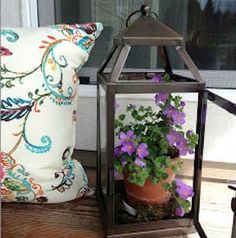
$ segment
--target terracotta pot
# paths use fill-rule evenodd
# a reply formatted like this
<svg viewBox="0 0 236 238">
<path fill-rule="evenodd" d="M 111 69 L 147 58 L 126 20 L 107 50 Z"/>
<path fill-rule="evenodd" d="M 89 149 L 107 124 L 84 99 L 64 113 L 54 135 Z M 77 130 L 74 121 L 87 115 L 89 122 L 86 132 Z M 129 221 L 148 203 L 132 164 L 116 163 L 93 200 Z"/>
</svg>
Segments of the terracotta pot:
<svg viewBox="0 0 236 238">
<path fill-rule="evenodd" d="M 165 191 L 161 183 L 160 182 L 155 185 L 154 185 L 150 179 L 147 179 L 143 187 L 137 185 L 129 182 L 128 179 L 128 173 L 124 173 L 124 178 L 125 190 L 129 204 L 134 206 L 140 204 L 145 204 L 154 205 L 167 203 L 170 199 L 171 195 L 171 193 L 167 191 Z M 169 168 L 167 168 L 166 171 L 169 176 L 168 177 L 164 182 L 171 183 L 175 178 L 175 173 Z"/>
</svg>

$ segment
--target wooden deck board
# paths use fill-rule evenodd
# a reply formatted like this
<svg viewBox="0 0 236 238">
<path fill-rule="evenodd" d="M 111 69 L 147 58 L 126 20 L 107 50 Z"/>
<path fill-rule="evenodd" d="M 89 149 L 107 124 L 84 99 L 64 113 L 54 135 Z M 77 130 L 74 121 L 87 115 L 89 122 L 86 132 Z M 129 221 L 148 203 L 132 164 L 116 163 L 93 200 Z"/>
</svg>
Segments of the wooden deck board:
<svg viewBox="0 0 236 238">
<path fill-rule="evenodd" d="M 69 202 L 58 204 L 49 204 L 45 205 L 35 204 L 3 204 L 2 211 L 2 236 L 8 238 L 16 238 L 23 237 L 28 238 L 46 237 L 50 238 L 57 237 L 68 237 L 79 238 L 77 237 L 99 238 L 103 237 L 102 227 L 101 225 L 99 213 L 95 198 L 93 197 L 80 199 Z"/>
<path fill-rule="evenodd" d="M 2 238 L 37 238 L 39 237 L 54 238 L 60 237 L 65 238 L 69 237 L 74 238 L 100 238 L 104 237 L 101 223 L 100 216 L 95 197 L 93 195 L 92 197 L 79 199 L 69 202 L 58 204 L 47 204 L 43 205 L 37 204 L 24 204 L 8 203 L 2 204 Z M 231 233 L 232 220 L 233 216 L 230 206 L 231 199 L 234 195 L 234 192 L 229 190 L 225 183 L 203 182 L 202 185 L 202 194 L 200 220 L 209 238 L 229 238 Z M 92 184 L 94 184 L 95 178 L 95 173 L 93 169 L 89 169 L 87 172 Z M 185 237 L 192 238 L 200 237 L 196 234 L 192 234 Z"/>
</svg>

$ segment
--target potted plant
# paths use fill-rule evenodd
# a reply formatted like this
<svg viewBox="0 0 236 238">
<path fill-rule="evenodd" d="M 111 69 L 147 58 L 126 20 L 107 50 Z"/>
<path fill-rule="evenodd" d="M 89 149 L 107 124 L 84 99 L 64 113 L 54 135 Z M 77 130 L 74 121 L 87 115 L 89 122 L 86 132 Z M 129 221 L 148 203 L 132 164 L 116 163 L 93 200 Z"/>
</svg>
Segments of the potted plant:
<svg viewBox="0 0 236 238">
<path fill-rule="evenodd" d="M 180 96 L 175 96 L 169 93 L 160 92 L 155 95 L 156 110 L 149 106 L 137 106 L 131 104 L 127 106 L 125 114 L 119 114 L 116 118 L 115 122 L 116 134 L 118 142 L 114 152 L 115 162 L 115 173 L 123 174 L 125 187 L 126 196 L 129 204 L 133 206 L 141 204 L 166 204 L 171 198 L 175 200 L 174 214 L 178 216 L 182 216 L 189 211 L 190 205 L 188 198 L 193 196 L 193 192 L 192 188 L 179 179 L 175 179 L 176 172 L 181 168 L 182 164 L 180 157 L 181 156 L 193 153 L 199 137 L 191 130 L 183 131 L 183 125 L 185 122 L 185 115 L 184 111 L 185 103 Z M 151 79 L 157 83 L 163 81 L 170 81 L 169 74 L 157 74 Z"/>
</svg>

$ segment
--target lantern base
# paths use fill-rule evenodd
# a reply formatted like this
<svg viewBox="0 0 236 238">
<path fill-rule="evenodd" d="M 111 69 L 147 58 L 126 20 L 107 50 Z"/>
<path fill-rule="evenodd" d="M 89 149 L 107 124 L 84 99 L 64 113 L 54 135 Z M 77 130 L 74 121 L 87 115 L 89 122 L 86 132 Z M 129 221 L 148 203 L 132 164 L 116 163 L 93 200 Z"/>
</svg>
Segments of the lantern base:
<svg viewBox="0 0 236 238">
<path fill-rule="evenodd" d="M 135 237 L 139 238 L 143 237 L 147 238 L 152 237 L 165 237 L 180 236 L 184 236 L 188 234 L 194 233 L 195 231 L 194 227 L 188 228 L 179 228 L 173 227 L 173 228 L 157 230 L 149 230 L 140 232 L 136 232 L 128 231 L 125 233 L 117 233 L 110 235 L 105 236 L 108 238 L 137 238 Z"/>
<path fill-rule="evenodd" d="M 200 223 L 194 222 L 194 218 L 192 213 L 188 214 L 182 218 L 174 218 L 155 221 L 151 221 L 136 223 L 121 224 L 117 223 L 112 223 L 112 220 L 115 219 L 114 214 L 109 213 L 110 209 L 105 209 L 104 198 L 104 194 L 97 188 L 96 194 L 97 200 L 100 210 L 102 218 L 102 222 L 106 236 L 104 237 L 111 238 L 124 238 L 135 237 L 139 238 L 143 237 L 147 238 L 152 237 L 165 237 L 178 236 L 185 235 L 197 232 L 201 238 L 207 238 L 206 234 L 202 228 Z"/>
</svg>

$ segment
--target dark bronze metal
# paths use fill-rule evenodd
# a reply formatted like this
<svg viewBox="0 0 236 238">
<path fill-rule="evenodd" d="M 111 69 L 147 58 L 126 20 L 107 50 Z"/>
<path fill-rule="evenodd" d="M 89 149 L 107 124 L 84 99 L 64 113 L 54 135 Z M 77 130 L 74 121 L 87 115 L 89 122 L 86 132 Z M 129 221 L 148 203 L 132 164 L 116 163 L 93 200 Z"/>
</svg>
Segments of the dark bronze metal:
<svg viewBox="0 0 236 238">
<path fill-rule="evenodd" d="M 149 6 L 145 4 L 143 4 L 140 9 L 140 11 L 143 16 L 146 16 L 150 13 L 150 9 L 151 10 Z"/>
<path fill-rule="evenodd" d="M 125 63 L 128 56 L 130 50 L 130 46 L 127 44 L 125 45 L 124 46 L 120 48 L 120 51 L 118 55 L 115 63 L 112 70 L 111 75 L 111 80 L 109 81 L 113 82 L 116 82 L 119 78 Z"/>
<path fill-rule="evenodd" d="M 236 115 L 236 104 L 216 94 L 209 90 L 208 91 L 208 99 L 220 107 L 224 109 L 230 113 L 233 113 L 231 114 Z"/>
<path fill-rule="evenodd" d="M 101 161 L 100 144 L 101 144 L 100 139 L 101 132 L 100 131 L 100 113 L 101 112 L 97 111 L 97 155 L 96 172 L 96 184 L 97 190 L 101 191 L 102 190 L 101 183 Z M 100 100 L 99 102 L 100 95 L 99 84 L 97 84 L 97 109 L 100 108 Z"/>
<path fill-rule="evenodd" d="M 107 202 L 107 210 L 109 214 L 109 218 L 107 221 L 107 229 L 109 234 L 111 234 L 114 232 L 115 218 L 115 209 L 114 192 L 115 194 L 114 187 L 114 162 L 113 158 L 114 154 L 114 129 L 115 103 L 115 89 L 114 85 L 108 85 L 107 87 L 106 114 L 106 119 L 108 123 L 107 124 L 107 142 L 112 146 L 108 146 L 107 149 L 107 192 L 106 196 Z"/>
<path fill-rule="evenodd" d="M 199 73 L 197 68 L 187 53 L 182 46 L 183 41 L 183 37 L 153 17 L 159 18 L 153 13 L 148 6 L 143 5 L 140 10 L 136 11 L 129 16 L 127 20 L 127 28 L 116 37 L 114 41 L 114 45 L 98 72 L 98 100 L 97 98 L 98 115 L 100 112 L 100 88 L 103 88 L 106 100 L 106 147 L 105 159 L 107 180 L 106 178 L 106 188 L 102 187 L 101 178 L 101 134 L 100 125 L 101 119 L 100 115 L 97 117 L 98 121 L 97 160 L 97 184 L 96 193 L 98 201 L 103 217 L 103 222 L 107 237 L 168 237 L 176 235 L 183 235 L 193 231 L 194 226 L 201 237 L 205 238 L 206 235 L 199 222 L 199 213 L 201 182 L 204 138 L 206 114 L 207 92 L 205 88 L 205 82 Z M 115 191 L 114 168 L 114 162 L 113 158 L 114 144 L 115 96 L 118 94 L 132 94 L 157 93 L 158 92 L 191 92 L 198 93 L 198 100 L 197 123 L 196 131 L 199 136 L 199 142 L 195 152 L 193 184 L 195 195 L 193 199 L 191 212 L 183 218 L 175 219 L 171 219 L 154 222 L 150 222 L 135 224 L 117 224 L 115 221 Z M 172 83 L 155 83 L 150 80 L 149 72 L 124 72 L 124 65 L 131 49 L 133 45 L 157 46 L 160 58 L 162 62 L 166 73 L 168 73 L 172 79 Z M 187 66 L 192 74 L 193 78 L 184 77 L 173 73 L 167 51 L 166 46 L 174 46 L 181 58 Z M 105 73 L 104 71 L 111 59 L 118 51 L 118 53 L 110 73 Z M 129 25 L 129 21 L 133 15 L 138 13 L 142 16 Z M 104 189 L 106 190 L 104 195 Z"/>
<path fill-rule="evenodd" d="M 183 41 L 183 37 L 172 29 L 168 27 L 159 21 L 156 13 L 149 11 L 143 9 L 147 9 L 145 6 L 142 10 L 138 10 L 131 14 L 128 18 L 126 22 L 127 27 L 124 31 L 120 32 L 114 40 L 116 45 L 122 45 L 126 44 L 133 45 L 175 45 L 175 46 L 182 45 Z M 137 19 L 130 25 L 128 23 L 131 17 L 140 11 L 141 16 Z M 154 14 L 155 18 L 152 16 Z"/>
<path fill-rule="evenodd" d="M 234 214 L 233 217 L 233 222 L 232 229 L 231 238 L 235 238 L 236 236 L 236 195 L 235 193 L 235 197 L 232 198 L 231 203 L 231 208 Z M 228 187 L 232 190 L 236 192 L 236 187 L 229 185 Z"/>
<path fill-rule="evenodd" d="M 118 47 L 118 45 L 113 45 L 113 46 L 109 52 L 106 59 L 104 61 L 101 66 L 99 70 L 99 72 L 103 72 L 107 66 L 109 62 L 114 54 Z"/>
<path fill-rule="evenodd" d="M 204 81 L 201 76 L 196 66 L 186 51 L 182 46 L 178 46 L 177 48 L 176 46 L 176 49 L 182 59 L 185 63 L 192 74 L 196 80 L 200 82 L 204 82 Z"/>
<path fill-rule="evenodd" d="M 120 45 L 124 44 L 135 45 L 150 45 L 154 46 L 161 45 L 173 45 L 175 46 L 182 45 L 183 41 L 183 37 L 159 21 L 158 21 L 151 16 L 149 15 L 147 16 L 142 16 L 136 20 L 124 31 L 119 34 L 114 40 L 115 40 L 115 44 L 120 44 Z"/>
<path fill-rule="evenodd" d="M 114 82 L 108 82 L 107 81 L 107 77 L 105 77 L 111 74 L 102 74 L 98 73 L 98 79 L 100 79 L 102 83 L 107 83 L 107 85 L 114 85 L 115 87 L 115 92 L 118 93 L 144 93 L 169 92 L 197 92 L 200 90 L 204 90 L 205 86 L 205 83 L 199 83 L 195 81 L 185 82 L 181 82 L 161 83 L 157 84 L 149 80 L 148 82 L 138 80 L 134 82 L 130 80 Z"/>
<path fill-rule="evenodd" d="M 169 74 L 172 74 L 172 69 L 169 59 L 167 52 L 167 51 L 166 47 L 161 46 L 157 48 L 159 49 L 158 50 L 159 56 L 163 65 L 164 65 L 165 72 Z"/>
<path fill-rule="evenodd" d="M 199 138 L 198 144 L 197 144 L 195 152 L 194 165 L 194 176 L 193 185 L 194 191 L 196 191 L 195 195 L 192 201 L 192 208 L 191 210 L 193 215 L 194 223 L 196 229 L 202 238 L 207 238 L 206 234 L 205 233 L 200 224 L 199 219 L 200 200 L 201 186 L 202 169 L 203 155 L 204 141 L 205 127 L 206 120 L 207 102 L 207 92 L 205 91 L 200 91 L 198 94 L 198 99 L 197 118 L 196 133 L 198 134 Z"/>
<path fill-rule="evenodd" d="M 143 17 L 144 16 L 147 16 L 151 14 L 153 14 L 156 18 L 158 21 L 158 15 L 154 12 L 150 10 L 152 9 L 148 6 L 144 4 L 143 4 L 140 9 L 141 10 L 136 10 L 136 11 L 129 15 L 126 21 L 126 27 L 128 27 L 129 21 L 131 18 L 133 16 L 138 13 L 141 13 Z"/>
</svg>

